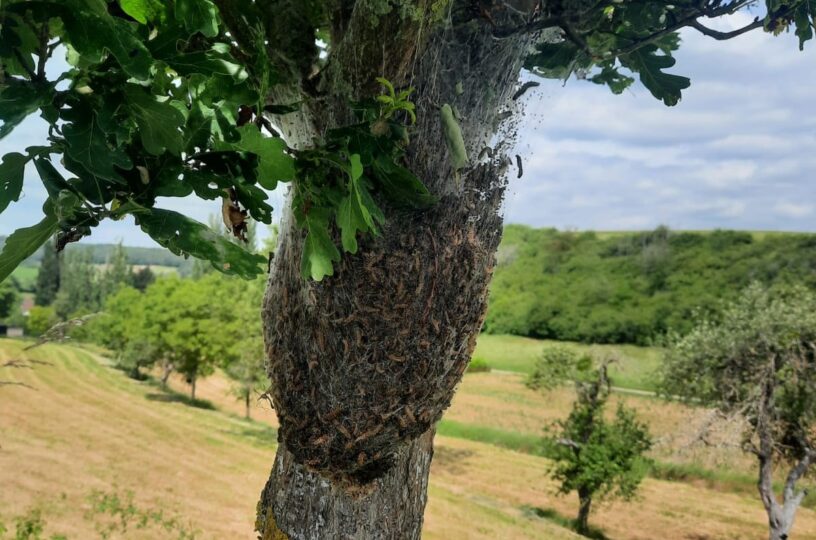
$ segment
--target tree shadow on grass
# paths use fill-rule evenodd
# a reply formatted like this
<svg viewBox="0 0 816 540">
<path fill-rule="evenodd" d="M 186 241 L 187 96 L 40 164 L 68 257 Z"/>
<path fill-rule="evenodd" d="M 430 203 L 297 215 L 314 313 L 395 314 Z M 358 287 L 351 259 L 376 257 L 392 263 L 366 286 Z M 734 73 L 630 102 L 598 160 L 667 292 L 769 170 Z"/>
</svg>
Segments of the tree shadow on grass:
<svg viewBox="0 0 816 540">
<path fill-rule="evenodd" d="M 434 447 L 433 466 L 455 475 L 465 474 L 467 470 L 466 464 L 466 460 L 476 453 L 466 449 L 456 449 L 439 444 Z"/>
<path fill-rule="evenodd" d="M 168 389 L 160 393 L 150 393 L 146 395 L 146 399 L 157 402 L 172 403 L 181 403 L 185 405 L 201 409 L 210 410 L 216 410 L 216 408 L 210 401 L 198 399 L 192 399 L 185 395 Z"/>
<path fill-rule="evenodd" d="M 577 533 L 575 526 L 575 520 L 561 514 L 553 509 L 536 507 L 525 505 L 520 508 L 524 515 L 529 518 L 535 518 L 548 520 L 562 527 Z M 599 529 L 591 527 L 589 533 L 581 536 L 595 540 L 611 540 Z"/>
</svg>

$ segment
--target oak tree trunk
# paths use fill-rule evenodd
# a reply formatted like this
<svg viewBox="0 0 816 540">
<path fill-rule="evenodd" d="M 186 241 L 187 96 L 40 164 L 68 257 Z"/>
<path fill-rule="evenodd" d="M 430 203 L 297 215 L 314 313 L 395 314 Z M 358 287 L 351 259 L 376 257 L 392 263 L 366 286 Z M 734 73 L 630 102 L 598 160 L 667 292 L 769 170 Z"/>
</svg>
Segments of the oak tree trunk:
<svg viewBox="0 0 816 540">
<path fill-rule="evenodd" d="M 427 497 L 428 474 L 432 455 L 433 429 L 403 447 L 396 457 L 394 465 L 386 475 L 375 481 L 376 485 L 357 493 L 337 487 L 328 480 L 297 463 L 282 443 L 279 448 L 270 478 L 262 493 L 256 530 L 262 532 L 262 540 L 285 538 L 296 540 L 307 540 L 324 538 L 341 539 L 402 539 L 419 538 L 423 521 L 423 514 Z"/>
<path fill-rule="evenodd" d="M 335 35 L 354 37 L 337 41 L 321 87 L 328 95 L 303 127 L 281 118 L 283 133 L 290 140 L 351 122 L 348 101 L 377 94 L 376 76 L 385 76 L 398 87 L 414 86 L 418 117 L 405 163 L 440 200 L 431 209 L 418 211 L 384 206 L 388 220 L 378 237 L 362 240 L 358 255 L 345 255 L 332 276 L 320 282 L 302 280 L 300 269 L 304 232 L 285 215 L 263 306 L 264 330 L 273 401 L 280 421 L 278 454 L 259 504 L 256 527 L 263 539 L 415 539 L 420 537 L 432 451 L 433 427 L 448 406 L 470 358 L 485 315 L 488 287 L 501 234 L 500 208 L 504 193 L 507 159 L 500 148 L 489 158 L 477 158 L 485 146 L 496 146 L 495 134 L 501 118 L 514 108 L 513 95 L 528 37 L 495 41 L 483 20 L 444 25 L 438 21 L 403 19 L 396 11 L 374 24 L 360 1 Z M 471 164 L 456 175 L 451 168 L 438 109 L 445 102 L 457 108 Z M 351 94 L 340 94 L 336 88 L 351 89 Z"/>
</svg>

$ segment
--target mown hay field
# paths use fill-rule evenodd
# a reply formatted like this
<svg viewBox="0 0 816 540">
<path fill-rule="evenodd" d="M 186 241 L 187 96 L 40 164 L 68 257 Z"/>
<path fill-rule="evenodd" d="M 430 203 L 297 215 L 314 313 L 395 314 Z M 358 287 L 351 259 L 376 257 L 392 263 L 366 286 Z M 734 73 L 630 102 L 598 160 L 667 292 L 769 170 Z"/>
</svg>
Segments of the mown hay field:
<svg viewBox="0 0 816 540">
<path fill-rule="evenodd" d="M 159 508 L 198 531 L 195 538 L 251 539 L 255 504 L 274 457 L 276 435 L 271 423 L 272 412 L 254 408 L 252 413 L 266 421 L 246 421 L 240 417 L 241 407 L 228 393 L 228 384 L 219 374 L 199 385 L 199 396 L 212 402 L 212 409 L 189 406 L 177 393 L 161 391 L 155 384 L 128 379 L 97 354 L 71 346 L 49 344 L 24 353 L 21 342 L 0 340 L 0 366 L 10 360 L 36 361 L 28 367 L 0 367 L 0 381 L 20 384 L 0 386 L 0 521 L 11 527 L 15 517 L 39 506 L 49 534 L 62 534 L 71 539 L 98 538 L 99 516 L 93 515 L 89 495 L 96 491 L 134 493 L 134 501 L 140 508 Z M 424 537 L 432 539 L 578 539 L 551 516 L 572 516 L 577 502 L 571 497 L 559 497 L 547 475 L 548 462 L 540 457 L 458 438 L 438 436 Z M 639 501 L 602 505 L 591 521 L 611 539 L 756 539 L 765 536 L 764 514 L 756 496 L 726 493 L 691 484 L 647 479 Z M 513 384 L 506 375 L 467 375 L 449 417 L 455 421 L 481 422 L 483 411 L 464 412 L 474 408 L 473 396 L 486 394 L 494 383 L 501 403 L 504 385 Z M 816 537 L 816 512 L 806 509 L 799 514 L 793 539 Z M 133 528 L 113 538 L 177 538 L 169 531 Z M 536 405 L 523 405 L 520 410 L 531 417 L 524 421 L 508 412 L 520 428 L 533 429 L 540 418 L 532 414 Z"/>
</svg>

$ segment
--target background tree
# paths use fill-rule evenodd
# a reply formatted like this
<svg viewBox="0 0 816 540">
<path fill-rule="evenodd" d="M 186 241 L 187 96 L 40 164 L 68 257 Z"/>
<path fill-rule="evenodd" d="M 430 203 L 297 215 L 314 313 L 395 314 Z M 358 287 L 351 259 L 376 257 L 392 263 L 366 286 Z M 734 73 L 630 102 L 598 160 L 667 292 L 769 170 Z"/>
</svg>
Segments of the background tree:
<svg viewBox="0 0 816 540">
<path fill-rule="evenodd" d="M 233 279 L 223 279 L 227 295 L 233 298 L 235 308 L 233 321 L 224 331 L 227 336 L 232 338 L 232 343 L 227 346 L 232 354 L 221 363 L 227 375 L 233 380 L 233 394 L 244 403 L 246 419 L 251 417 L 251 401 L 267 390 L 269 382 L 266 372 L 264 359 L 265 355 L 260 316 L 258 318 L 257 307 L 263 298 L 263 282 L 258 280 L 245 284 Z"/>
<path fill-rule="evenodd" d="M 746 289 L 738 299 L 727 306 L 719 317 L 699 319 L 694 329 L 684 337 L 674 337 L 664 363 L 664 389 L 667 394 L 681 396 L 699 403 L 715 407 L 721 412 L 746 421 L 748 428 L 744 434 L 743 447 L 757 458 L 759 494 L 768 515 L 770 540 L 782 540 L 790 537 L 796 511 L 807 493 L 798 486 L 816 460 L 816 305 L 816 295 L 807 288 L 767 289 L 757 283 Z M 784 465 L 789 467 L 779 500 L 773 489 L 773 472 Z"/>
<path fill-rule="evenodd" d="M 606 420 L 604 415 L 610 392 L 610 384 L 607 372 L 609 359 L 598 363 L 588 356 L 579 356 L 571 350 L 561 347 L 549 347 L 544 350 L 535 370 L 528 380 L 528 385 L 534 388 L 551 390 L 565 381 L 574 382 L 576 399 L 569 417 L 556 423 L 544 441 L 545 455 L 555 461 L 553 476 L 560 483 L 559 491 L 564 494 L 576 492 L 579 499 L 579 510 L 576 522 L 576 531 L 585 535 L 590 533 L 589 518 L 593 503 L 599 499 L 620 498 L 627 501 L 633 498 L 649 467 L 649 460 L 643 456 L 651 449 L 652 441 L 645 424 L 638 421 L 634 412 L 619 404 L 613 421 Z"/>
<path fill-rule="evenodd" d="M 55 299 L 60 286 L 60 255 L 56 249 L 56 243 L 49 242 L 44 245 L 43 255 L 37 277 L 35 292 L 35 303 L 39 306 L 48 306 L 52 304 Z"/>
<path fill-rule="evenodd" d="M 134 288 L 122 287 L 106 299 L 102 313 L 87 324 L 88 337 L 117 354 L 116 362 L 119 367 L 125 370 L 134 378 L 141 378 L 140 369 L 152 366 L 158 358 L 152 340 L 146 329 L 149 315 L 146 311 L 144 295 Z"/>
<path fill-rule="evenodd" d="M 132 277 L 133 287 L 142 292 L 144 292 L 148 286 L 156 280 L 156 276 L 149 266 L 144 266 L 134 272 Z"/>
<path fill-rule="evenodd" d="M 52 306 L 33 306 L 25 322 L 25 329 L 27 334 L 36 337 L 43 335 L 59 321 L 54 309 Z"/>
<path fill-rule="evenodd" d="M 17 291 L 9 279 L 6 281 L 0 282 L 0 319 L 3 319 L 12 315 L 19 301 L 19 296 Z"/>
<path fill-rule="evenodd" d="M 166 349 L 172 357 L 174 369 L 183 375 L 191 388 L 191 399 L 195 400 L 196 386 L 198 379 L 211 374 L 218 365 L 230 365 L 238 353 L 233 346 L 235 339 L 250 337 L 241 330 L 239 335 L 232 332 L 236 330 L 236 311 L 231 304 L 235 300 L 224 285 L 222 276 L 218 274 L 208 274 L 197 280 L 180 280 L 161 304 L 163 324 L 152 325 L 161 333 L 162 347 Z"/>
<path fill-rule="evenodd" d="M 265 189 L 292 182 L 263 309 L 266 349 L 276 411 L 281 423 L 277 460 L 261 499 L 256 526 L 263 536 L 382 538 L 417 538 L 421 529 L 434 426 L 445 410 L 468 362 L 482 323 L 501 227 L 500 215 L 510 144 L 482 152 L 515 111 L 521 67 L 541 76 L 564 79 L 573 73 L 620 93 L 637 79 L 666 105 L 676 105 L 690 80 L 667 72 L 680 41 L 676 30 L 687 27 L 721 40 L 758 28 L 777 33 L 793 27 L 802 43 L 812 38 L 813 14 L 809 0 L 766 0 L 767 15 L 734 32 L 718 32 L 699 22 L 747 8 L 752 0 L 669 2 L 540 2 L 489 0 L 179 0 L 175 2 L 83 0 L 5 0 L 0 8 L 4 41 L 16 45 L 0 49 L 4 72 L 0 90 L 0 138 L 38 109 L 52 126 L 47 144 L 2 157 L 0 210 L 20 197 L 26 164 L 33 163 L 49 195 L 41 222 L 10 234 L 0 258 L 0 279 L 58 231 L 59 246 L 88 235 L 100 221 L 133 215 L 139 227 L 172 252 L 206 259 L 219 271 L 251 278 L 266 270 L 266 258 L 243 249 L 182 214 L 155 207 L 159 197 L 196 195 L 204 199 L 220 199 L 234 235 L 243 237 L 247 217 L 269 224 L 272 216 Z M 59 83 L 49 80 L 46 65 L 58 42 L 67 47 L 72 68 Z M 54 155 L 73 176 L 68 181 L 52 165 Z"/>
<path fill-rule="evenodd" d="M 102 299 L 98 269 L 93 265 L 91 249 L 73 250 L 65 255 L 61 264 L 60 281 L 60 287 L 54 302 L 55 313 L 63 320 L 99 311 Z"/>
<path fill-rule="evenodd" d="M 114 247 L 107 259 L 104 270 L 99 276 L 99 280 L 98 284 L 100 296 L 103 300 L 123 286 L 131 286 L 133 282 L 133 270 L 129 263 L 127 252 L 120 241 Z"/>
</svg>

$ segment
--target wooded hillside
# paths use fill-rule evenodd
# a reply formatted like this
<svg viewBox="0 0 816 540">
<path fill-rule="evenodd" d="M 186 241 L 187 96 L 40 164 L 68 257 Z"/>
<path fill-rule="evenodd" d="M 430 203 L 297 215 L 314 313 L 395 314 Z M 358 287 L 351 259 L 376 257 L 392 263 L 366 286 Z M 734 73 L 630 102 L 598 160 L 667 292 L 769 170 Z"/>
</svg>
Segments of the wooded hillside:
<svg viewBox="0 0 816 540">
<path fill-rule="evenodd" d="M 506 227 L 491 292 L 485 331 L 554 339 L 600 343 L 648 343 L 671 328 L 683 332 L 689 330 L 690 316 L 695 309 L 716 310 L 721 300 L 730 299 L 752 281 L 774 284 L 801 282 L 810 287 L 816 286 L 816 234 L 757 233 L 726 231 L 698 232 L 675 232 L 663 227 L 650 232 L 614 233 L 568 232 L 511 225 Z"/>
</svg>

